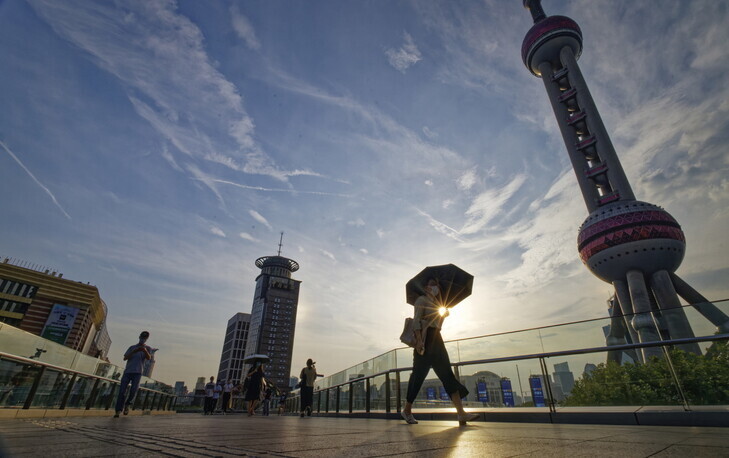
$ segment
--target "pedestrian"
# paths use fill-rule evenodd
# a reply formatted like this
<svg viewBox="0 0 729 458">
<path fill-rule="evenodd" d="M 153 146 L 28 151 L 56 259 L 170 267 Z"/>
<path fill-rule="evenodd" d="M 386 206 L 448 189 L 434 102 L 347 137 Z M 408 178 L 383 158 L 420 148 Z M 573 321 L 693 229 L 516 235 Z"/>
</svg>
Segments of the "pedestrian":
<svg viewBox="0 0 729 458">
<path fill-rule="evenodd" d="M 424 293 L 415 301 L 414 310 L 413 327 L 415 331 L 416 341 L 414 352 L 413 369 L 409 380 L 405 405 L 401 413 L 404 420 L 409 424 L 418 424 L 412 413 L 412 406 L 429 371 L 433 369 L 443 385 L 457 411 L 460 424 L 477 419 L 480 415 L 465 413 L 462 403 L 462 398 L 466 397 L 468 390 L 456 378 L 452 370 L 448 354 L 440 333 L 443 321 L 448 315 L 448 310 L 444 308 L 442 314 L 438 299 L 440 292 L 440 287 L 436 278 L 428 278 L 425 283 Z"/>
<path fill-rule="evenodd" d="M 279 396 L 278 403 L 278 416 L 283 415 L 284 412 L 285 414 L 285 406 L 287 395 L 287 393 L 282 391 Z"/>
<path fill-rule="evenodd" d="M 252 416 L 255 415 L 255 410 L 260 400 L 263 388 L 265 376 L 262 362 L 256 362 L 247 374 L 245 399 L 247 402 L 247 406 L 248 416 Z"/>
<path fill-rule="evenodd" d="M 214 398 L 216 385 L 214 382 L 214 376 L 211 376 L 209 382 L 204 386 L 205 394 L 204 411 L 204 415 L 212 415 L 214 408 Z"/>
<path fill-rule="evenodd" d="M 145 361 L 151 359 L 150 347 L 146 345 L 149 335 L 149 331 L 143 331 L 139 337 L 139 341 L 136 345 L 130 346 L 124 355 L 124 360 L 127 361 L 125 369 L 121 379 L 118 397 L 116 404 L 114 417 L 118 418 L 120 413 L 127 415 L 129 411 L 129 406 L 133 404 L 138 389 L 142 374 Z M 126 394 L 127 388 L 131 383 L 128 396 Z"/>
<path fill-rule="evenodd" d="M 273 390 L 271 386 L 272 385 L 267 385 L 265 389 L 263 403 L 263 415 L 265 416 L 269 416 L 270 412 L 270 407 L 271 401 L 273 394 Z"/>
<path fill-rule="evenodd" d="M 317 377 L 323 377 L 323 375 L 317 373 L 315 365 L 316 364 L 310 357 L 306 363 L 306 367 L 303 368 L 300 374 L 301 404 L 301 410 L 300 417 L 304 417 L 304 415 L 311 416 L 313 399 L 313 391 L 314 383 Z"/>
<path fill-rule="evenodd" d="M 218 380 L 218 381 L 214 389 L 213 399 L 212 404 L 212 413 L 214 413 L 216 409 L 218 404 L 221 399 L 223 391 L 223 384 L 221 380 Z"/>
<path fill-rule="evenodd" d="M 232 393 L 235 386 L 232 382 L 232 380 L 228 379 L 223 387 L 222 409 L 224 414 L 227 414 L 228 410 L 230 407 Z"/>
</svg>

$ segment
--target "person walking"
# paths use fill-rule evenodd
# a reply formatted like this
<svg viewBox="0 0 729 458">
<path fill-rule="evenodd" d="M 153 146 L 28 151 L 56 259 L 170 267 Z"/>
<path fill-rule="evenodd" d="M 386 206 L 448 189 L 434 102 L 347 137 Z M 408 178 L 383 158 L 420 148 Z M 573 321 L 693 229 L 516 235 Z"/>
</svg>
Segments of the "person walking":
<svg viewBox="0 0 729 458">
<path fill-rule="evenodd" d="M 270 407 L 271 401 L 273 394 L 273 390 L 270 384 L 265 389 L 263 403 L 263 415 L 265 416 L 269 416 L 270 412 Z"/>
<path fill-rule="evenodd" d="M 314 384 L 317 377 L 323 377 L 323 375 L 317 373 L 315 365 L 316 364 L 310 357 L 306 363 L 306 367 L 303 368 L 300 374 L 301 404 L 301 410 L 300 417 L 304 417 L 304 415 L 311 416 L 312 410 Z"/>
<path fill-rule="evenodd" d="M 262 362 L 256 362 L 247 374 L 247 387 L 245 397 L 246 402 L 247 400 L 247 406 L 248 416 L 253 416 L 260 400 L 262 391 L 264 386 L 264 380 L 265 376 Z"/>
<path fill-rule="evenodd" d="M 212 408 L 211 410 L 213 414 L 217 408 L 217 406 L 222 396 L 223 390 L 223 382 L 220 380 L 218 380 L 215 386 L 213 395 Z"/>
<path fill-rule="evenodd" d="M 479 414 L 469 414 L 463 409 L 462 400 L 468 394 L 468 390 L 457 380 L 452 370 L 448 354 L 440 333 L 443 321 L 448 315 L 448 311 L 444 307 L 442 312 L 437 300 L 440 295 L 440 289 L 437 278 L 428 278 L 424 289 L 425 293 L 415 301 L 414 308 L 413 328 L 415 329 L 416 343 L 413 355 L 413 369 L 409 380 L 405 405 L 401 413 L 404 420 L 409 424 L 418 424 L 412 413 L 412 406 L 430 369 L 433 369 L 443 385 L 457 411 L 459 423 L 463 425 L 478 418 Z"/>
<path fill-rule="evenodd" d="M 222 410 L 225 415 L 231 407 L 230 406 L 232 393 L 235 386 L 232 382 L 232 380 L 228 379 L 223 387 Z"/>
<path fill-rule="evenodd" d="M 214 382 L 214 376 L 211 376 L 209 382 L 204 386 L 205 392 L 204 411 L 204 415 L 212 415 L 214 408 L 214 398 L 216 385 Z"/>
<path fill-rule="evenodd" d="M 279 393 L 278 404 L 278 414 L 279 416 L 283 415 L 284 412 L 285 414 L 285 407 L 287 395 L 287 393 L 282 391 Z"/>
<path fill-rule="evenodd" d="M 130 346 L 124 355 L 124 359 L 127 363 L 121 379 L 119 391 L 116 404 L 114 418 L 118 418 L 122 410 L 124 415 L 128 414 L 130 405 L 133 405 L 141 378 L 145 360 L 151 360 L 150 347 L 145 344 L 149 337 L 149 331 L 143 331 L 139 337 L 139 342 L 135 345 Z M 127 387 L 129 387 L 129 392 L 127 397 Z"/>
</svg>

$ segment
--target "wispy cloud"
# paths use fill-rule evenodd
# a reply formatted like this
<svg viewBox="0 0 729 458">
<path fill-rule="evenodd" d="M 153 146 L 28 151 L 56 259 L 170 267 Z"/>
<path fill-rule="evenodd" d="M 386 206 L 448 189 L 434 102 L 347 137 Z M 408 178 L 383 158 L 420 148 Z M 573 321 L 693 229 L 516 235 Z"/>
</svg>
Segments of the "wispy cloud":
<svg viewBox="0 0 729 458">
<path fill-rule="evenodd" d="M 248 18 L 241 13 L 237 4 L 234 4 L 230 9 L 232 25 L 237 35 L 244 40 L 246 44 L 250 49 L 257 50 L 261 47 L 259 40 L 258 40 L 253 27 Z"/>
<path fill-rule="evenodd" d="M 410 67 L 422 59 L 421 54 L 414 42 L 413 38 L 406 32 L 404 32 L 404 43 L 399 49 L 389 48 L 385 51 L 388 61 L 394 68 L 403 73 Z"/>
<path fill-rule="evenodd" d="M 520 174 L 510 181 L 506 186 L 488 190 L 478 195 L 473 201 L 466 213 L 468 219 L 460 231 L 463 234 L 474 234 L 482 229 L 496 216 L 503 211 L 504 206 L 522 185 L 526 179 L 525 175 Z"/>
<path fill-rule="evenodd" d="M 477 176 L 474 170 L 468 170 L 462 175 L 458 178 L 457 183 L 458 188 L 462 190 L 468 190 L 473 187 L 477 180 Z"/>
<path fill-rule="evenodd" d="M 270 230 L 272 230 L 273 229 L 271 225 L 266 218 L 256 211 L 254 210 L 249 210 L 249 213 L 252 218 L 258 222 L 262 224 Z"/>
<path fill-rule="evenodd" d="M 330 259 L 336 262 L 336 257 L 330 252 L 326 250 L 321 250 L 321 254 Z"/>
<path fill-rule="evenodd" d="M 227 236 L 226 235 L 223 230 L 216 226 L 212 226 L 210 229 L 210 232 L 215 235 L 221 237 L 225 238 Z"/>
<path fill-rule="evenodd" d="M 246 240 L 253 242 L 259 242 L 259 240 L 254 237 L 250 234 L 245 232 L 241 232 L 240 234 L 239 232 L 239 237 Z"/>
<path fill-rule="evenodd" d="M 59 203 L 53 193 L 33 175 L 33 174 L 3 141 L 0 141 L 0 145 L 10 156 L 31 178 L 51 199 L 67 219 L 71 220 L 71 217 Z"/>
</svg>

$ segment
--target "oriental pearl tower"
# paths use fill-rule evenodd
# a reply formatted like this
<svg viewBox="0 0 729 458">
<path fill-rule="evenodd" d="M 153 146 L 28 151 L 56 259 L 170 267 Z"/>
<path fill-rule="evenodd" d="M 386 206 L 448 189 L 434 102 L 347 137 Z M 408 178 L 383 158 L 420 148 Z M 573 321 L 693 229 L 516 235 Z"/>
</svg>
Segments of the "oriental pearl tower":
<svg viewBox="0 0 729 458">
<path fill-rule="evenodd" d="M 659 206 L 636 199 L 577 62 L 582 52 L 582 33 L 576 21 L 564 16 L 546 16 L 539 0 L 523 0 L 524 6 L 529 9 L 534 21 L 522 44 L 522 59 L 528 70 L 543 81 L 589 214 L 580 228 L 577 242 L 580 257 L 587 268 L 600 279 L 614 285 L 615 295 L 608 345 L 623 343 L 627 339 L 633 342 L 646 342 L 669 338 L 690 338 L 694 335 L 678 296 L 682 297 L 722 332 L 729 332 L 729 317 L 674 273 L 683 260 L 686 244 L 685 236 L 679 224 L 669 213 Z M 644 349 L 637 357 L 644 361 L 661 353 L 657 347 Z M 701 354 L 697 343 L 680 346 L 685 351 Z"/>
</svg>

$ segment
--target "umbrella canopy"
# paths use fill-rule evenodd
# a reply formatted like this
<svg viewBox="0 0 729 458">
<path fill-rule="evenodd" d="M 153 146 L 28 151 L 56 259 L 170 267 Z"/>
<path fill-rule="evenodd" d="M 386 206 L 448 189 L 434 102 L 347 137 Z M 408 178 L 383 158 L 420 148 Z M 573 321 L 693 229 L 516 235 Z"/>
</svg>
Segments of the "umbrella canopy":
<svg viewBox="0 0 729 458">
<path fill-rule="evenodd" d="M 439 283 L 441 292 L 437 302 L 444 307 L 453 307 L 464 299 L 472 294 L 473 276 L 460 268 L 452 264 L 446 264 L 447 265 L 431 266 L 427 267 L 406 283 L 406 297 L 407 303 L 414 305 L 418 297 L 425 294 L 424 289 L 429 278 L 435 278 Z"/>
<path fill-rule="evenodd" d="M 270 359 L 267 355 L 259 354 L 254 354 L 244 358 L 243 361 L 245 363 L 251 364 L 256 362 L 267 363 L 271 360 Z"/>
</svg>

